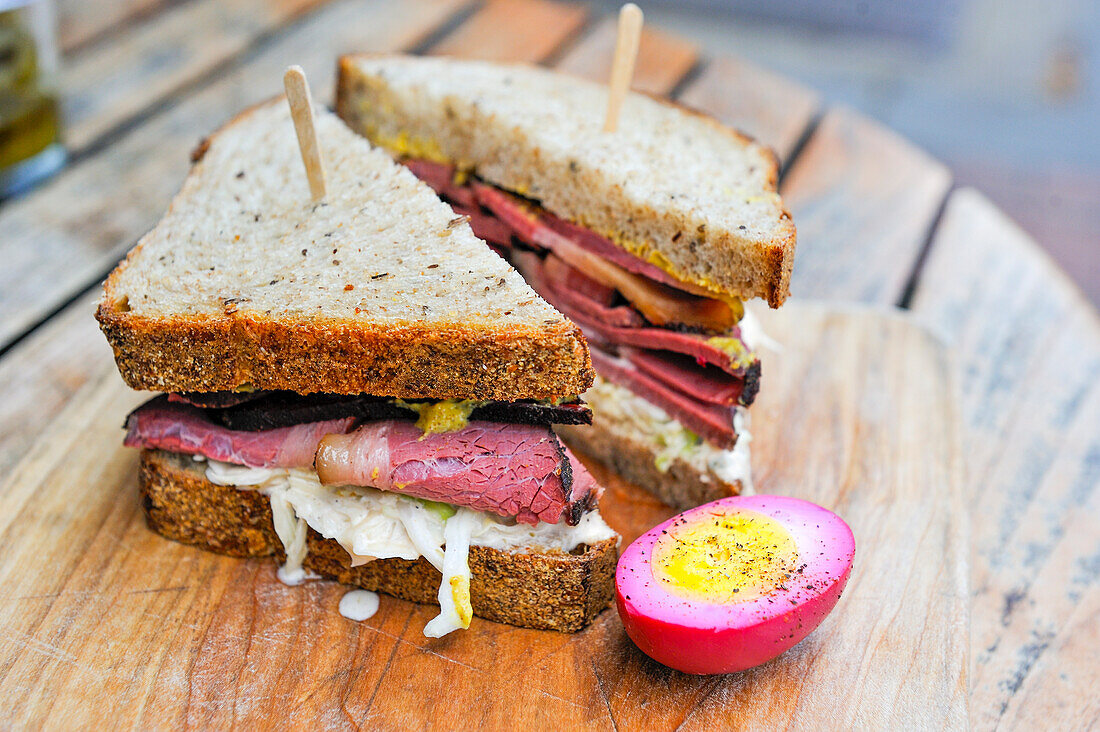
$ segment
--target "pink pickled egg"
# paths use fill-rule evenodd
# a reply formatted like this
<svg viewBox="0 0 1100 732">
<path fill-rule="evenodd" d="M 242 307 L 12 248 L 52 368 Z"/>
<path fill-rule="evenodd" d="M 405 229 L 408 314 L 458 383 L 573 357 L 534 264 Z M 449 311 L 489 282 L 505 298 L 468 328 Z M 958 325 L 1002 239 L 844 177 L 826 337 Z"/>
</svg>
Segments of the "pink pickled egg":
<svg viewBox="0 0 1100 732">
<path fill-rule="evenodd" d="M 627 634 L 644 653 L 666 666 L 696 675 L 742 671 L 769 661 L 798 643 L 820 624 L 837 603 L 850 574 L 855 548 L 853 535 L 847 524 L 834 513 L 807 501 L 783 496 L 756 495 L 726 498 L 686 511 L 645 533 L 622 553 L 616 571 L 617 607 Z"/>
</svg>

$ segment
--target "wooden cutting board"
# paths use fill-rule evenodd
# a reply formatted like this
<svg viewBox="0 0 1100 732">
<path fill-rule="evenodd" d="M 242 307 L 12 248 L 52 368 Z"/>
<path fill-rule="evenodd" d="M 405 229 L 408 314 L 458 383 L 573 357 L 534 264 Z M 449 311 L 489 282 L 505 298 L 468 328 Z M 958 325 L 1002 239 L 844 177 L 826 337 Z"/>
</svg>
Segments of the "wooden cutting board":
<svg viewBox="0 0 1100 732">
<path fill-rule="evenodd" d="M 968 628 L 966 522 L 959 498 L 957 445 L 952 386 L 944 350 L 934 338 L 898 314 L 791 303 L 778 312 L 763 313 L 766 331 L 783 345 L 781 353 L 765 352 L 763 390 L 752 412 L 757 491 L 801 496 L 836 510 L 854 529 L 858 550 L 850 583 L 834 612 L 815 633 L 781 658 L 751 671 L 722 677 L 691 677 L 648 661 L 628 640 L 613 608 L 576 636 L 520 629 L 476 619 L 470 630 L 432 641 L 420 632 L 435 610 L 383 596 L 379 613 L 363 624 L 345 620 L 336 609 L 345 588 L 327 581 L 286 588 L 275 579 L 273 563 L 224 558 L 166 541 L 145 528 L 137 498 L 136 452 L 120 447 L 122 416 L 142 398 L 128 391 L 113 370 L 104 373 L 71 402 L 0 488 L 0 721 L 3 725 L 62 728 L 226 726 L 280 723 L 314 727 L 441 728 L 497 727 L 626 729 L 814 727 L 905 728 L 964 727 L 967 719 Z M 647 495 L 595 471 L 608 487 L 602 510 L 628 541 L 672 513 Z"/>
</svg>

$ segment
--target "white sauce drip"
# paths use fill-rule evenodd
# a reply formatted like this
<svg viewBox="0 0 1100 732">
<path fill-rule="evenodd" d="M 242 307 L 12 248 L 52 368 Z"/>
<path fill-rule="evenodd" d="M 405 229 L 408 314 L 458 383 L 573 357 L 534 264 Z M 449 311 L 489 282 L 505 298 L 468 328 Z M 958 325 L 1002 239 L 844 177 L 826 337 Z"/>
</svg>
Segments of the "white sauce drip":
<svg viewBox="0 0 1100 732">
<path fill-rule="evenodd" d="M 341 599 L 339 605 L 339 611 L 342 616 L 353 621 L 364 621 L 373 616 L 378 611 L 380 599 L 377 593 L 365 590 L 354 590 L 346 593 Z"/>
<path fill-rule="evenodd" d="M 781 344 L 768 336 L 764 331 L 759 320 L 750 309 L 746 308 L 743 318 L 738 322 L 743 342 L 751 349 L 756 350 L 762 347 L 777 353 L 781 352 L 783 348 Z"/>
<path fill-rule="evenodd" d="M 710 461 L 711 468 L 722 479 L 728 482 L 740 479 L 742 488 L 742 495 L 751 495 L 755 493 L 752 477 L 751 462 L 751 450 L 750 446 L 753 438 L 749 430 L 751 419 L 750 413 L 744 407 L 737 407 L 734 414 L 733 423 L 738 436 L 734 447 L 730 450 L 722 451 Z"/>
</svg>

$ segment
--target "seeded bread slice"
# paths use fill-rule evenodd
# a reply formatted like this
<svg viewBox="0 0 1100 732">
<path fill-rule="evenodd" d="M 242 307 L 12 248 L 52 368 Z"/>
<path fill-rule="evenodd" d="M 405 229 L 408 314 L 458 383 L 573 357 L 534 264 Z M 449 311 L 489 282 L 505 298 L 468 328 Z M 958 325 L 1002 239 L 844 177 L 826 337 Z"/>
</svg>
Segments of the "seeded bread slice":
<svg viewBox="0 0 1100 732">
<path fill-rule="evenodd" d="M 193 169 L 163 218 L 108 278 L 97 315 L 126 383 L 137 389 L 204 392 L 246 388 L 338 393 L 365 393 L 397 397 L 505 400 L 565 397 L 585 391 L 592 375 L 587 348 L 577 328 L 537 296 L 514 270 L 480 241 L 429 188 L 326 112 L 318 114 L 318 135 L 325 164 L 328 193 L 323 203 L 312 203 L 287 104 L 280 98 L 247 110 L 208 138 L 196 152 Z"/>
<path fill-rule="evenodd" d="M 592 546 L 582 546 L 573 553 L 532 551 L 509 552 L 475 546 L 470 548 L 471 600 L 475 616 L 528 628 L 575 632 L 584 628 L 611 603 L 618 546 L 614 538 Z M 269 500 L 257 491 L 217 485 L 206 480 L 202 465 L 189 457 L 162 451 L 143 451 L 140 472 L 140 491 L 149 528 L 167 538 L 222 554 L 239 557 L 269 557 L 281 561 L 286 558 L 273 526 Z M 337 543 L 309 530 L 304 566 L 330 579 L 419 603 L 436 604 L 441 575 L 423 558 L 416 561 L 397 559 L 376 560 L 352 569 L 349 554 Z"/>
<path fill-rule="evenodd" d="M 427 57 L 356 55 L 340 59 L 336 111 L 354 129 L 393 153 L 456 164 L 493 184 L 540 201 L 551 212 L 588 227 L 679 278 L 723 295 L 764 298 L 775 308 L 787 297 L 796 241 L 795 227 L 777 192 L 777 163 L 772 151 L 698 112 L 632 92 L 625 101 L 616 133 L 601 131 L 607 102 L 607 87 L 535 67 Z"/>
</svg>

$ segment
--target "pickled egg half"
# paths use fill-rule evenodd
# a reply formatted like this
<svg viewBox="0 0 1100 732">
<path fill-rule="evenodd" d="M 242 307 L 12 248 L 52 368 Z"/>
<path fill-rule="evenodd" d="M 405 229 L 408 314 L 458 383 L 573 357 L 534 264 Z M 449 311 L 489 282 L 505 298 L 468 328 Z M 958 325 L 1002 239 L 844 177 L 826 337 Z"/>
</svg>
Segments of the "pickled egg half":
<svg viewBox="0 0 1100 732">
<path fill-rule="evenodd" d="M 853 533 L 844 521 L 829 510 L 803 500 L 782 496 L 754 495 L 722 499 L 682 513 L 644 534 L 622 553 L 616 571 L 617 607 L 627 634 L 643 652 L 664 665 L 692 674 L 730 673 L 757 666 L 785 652 L 813 631 L 835 606 L 849 578 L 855 550 Z"/>
</svg>

